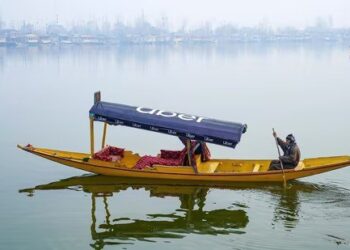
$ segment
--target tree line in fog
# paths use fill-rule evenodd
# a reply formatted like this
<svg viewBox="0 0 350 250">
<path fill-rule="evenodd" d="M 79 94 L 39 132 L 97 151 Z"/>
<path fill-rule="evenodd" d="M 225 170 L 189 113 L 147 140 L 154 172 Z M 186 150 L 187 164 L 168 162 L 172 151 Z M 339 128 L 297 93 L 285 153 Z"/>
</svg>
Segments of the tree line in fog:
<svg viewBox="0 0 350 250">
<path fill-rule="evenodd" d="M 72 25 L 69 27 L 59 24 L 58 21 L 42 26 L 24 22 L 19 27 L 15 28 L 0 22 L 0 45 L 10 46 L 54 44 L 92 44 L 96 45 L 117 44 L 163 44 L 199 43 L 238 42 L 281 42 L 286 41 L 303 42 L 314 41 L 337 42 L 346 42 L 350 41 L 350 28 L 333 28 L 331 19 L 324 19 L 320 18 L 316 20 L 314 25 L 300 29 L 293 27 L 286 27 L 273 29 L 267 24 L 263 22 L 253 27 L 241 27 L 229 23 L 215 26 L 209 22 L 195 28 L 188 28 L 185 24 L 175 30 L 171 30 L 167 18 L 163 18 L 157 24 L 153 24 L 143 17 L 136 20 L 132 25 L 120 21 L 113 23 L 107 21 L 101 24 L 95 21 L 91 21 L 81 24 Z"/>
</svg>

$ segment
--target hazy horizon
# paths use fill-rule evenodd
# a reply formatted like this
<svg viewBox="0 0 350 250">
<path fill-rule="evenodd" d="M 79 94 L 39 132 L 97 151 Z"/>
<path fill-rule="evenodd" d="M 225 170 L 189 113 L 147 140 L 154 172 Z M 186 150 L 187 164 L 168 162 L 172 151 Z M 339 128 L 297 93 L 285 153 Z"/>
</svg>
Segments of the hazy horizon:
<svg viewBox="0 0 350 250">
<path fill-rule="evenodd" d="M 73 5 L 70 0 L 35 0 L 31 1 L 17 0 L 1 0 L 0 11 L 0 20 L 8 26 L 18 26 L 27 21 L 40 26 L 52 22 L 56 22 L 68 26 L 93 20 L 99 23 L 120 21 L 130 25 L 142 16 L 153 24 L 161 23 L 165 20 L 170 29 L 176 29 L 183 26 L 192 27 L 200 26 L 209 21 L 213 26 L 228 23 L 240 26 L 248 26 L 265 25 L 274 28 L 289 26 L 300 28 L 314 25 L 319 20 L 323 20 L 333 27 L 350 27 L 350 17 L 347 12 L 350 8 L 350 1 L 341 0 L 325 1 L 310 0 L 306 2 L 301 0 L 289 1 L 268 0 L 263 2 L 256 0 L 240 1 L 218 0 L 214 2 L 204 2 L 197 0 L 190 1 L 180 0 L 173 2 L 166 2 L 159 0 L 138 0 L 120 1 L 106 0 L 99 1 L 93 0 L 76 0 Z"/>
</svg>

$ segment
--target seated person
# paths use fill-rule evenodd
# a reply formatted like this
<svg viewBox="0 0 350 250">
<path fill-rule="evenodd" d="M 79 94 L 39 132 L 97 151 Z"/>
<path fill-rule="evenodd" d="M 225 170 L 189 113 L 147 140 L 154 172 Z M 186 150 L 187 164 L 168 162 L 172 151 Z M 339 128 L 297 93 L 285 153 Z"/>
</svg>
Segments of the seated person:
<svg viewBox="0 0 350 250">
<path fill-rule="evenodd" d="M 286 138 L 286 142 L 285 142 L 279 138 L 275 132 L 273 132 L 273 136 L 277 139 L 278 144 L 282 149 L 284 153 L 285 154 L 278 159 L 280 160 L 275 160 L 271 161 L 269 168 L 269 170 L 281 170 L 282 168 L 281 163 L 282 161 L 283 169 L 291 169 L 295 168 L 298 164 L 300 160 L 300 154 L 301 156 L 300 150 L 293 135 L 289 134 Z"/>
</svg>

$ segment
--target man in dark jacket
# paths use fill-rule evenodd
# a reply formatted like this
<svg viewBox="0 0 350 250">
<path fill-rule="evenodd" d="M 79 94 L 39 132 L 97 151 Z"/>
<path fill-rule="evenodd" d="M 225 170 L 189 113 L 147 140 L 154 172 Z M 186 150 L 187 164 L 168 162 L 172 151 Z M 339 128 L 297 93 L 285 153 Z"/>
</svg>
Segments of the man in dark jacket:
<svg viewBox="0 0 350 250">
<path fill-rule="evenodd" d="M 282 169 L 281 164 L 282 161 L 283 169 L 291 169 L 295 168 L 298 164 L 300 160 L 300 154 L 301 156 L 300 150 L 297 144 L 296 143 L 294 136 L 290 133 L 286 138 L 286 142 L 285 142 L 279 138 L 275 132 L 273 132 L 273 136 L 277 139 L 278 144 L 282 149 L 284 153 L 285 154 L 278 159 L 280 160 L 273 160 L 270 165 L 269 170 L 280 170 Z"/>
</svg>

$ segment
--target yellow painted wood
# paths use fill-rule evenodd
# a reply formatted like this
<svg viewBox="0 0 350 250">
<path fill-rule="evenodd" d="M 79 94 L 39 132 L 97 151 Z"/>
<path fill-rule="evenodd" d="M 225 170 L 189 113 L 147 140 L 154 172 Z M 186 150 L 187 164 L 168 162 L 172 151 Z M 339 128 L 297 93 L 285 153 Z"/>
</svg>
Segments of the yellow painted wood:
<svg viewBox="0 0 350 250">
<path fill-rule="evenodd" d="M 199 173 L 214 173 L 217 169 L 218 167 L 221 163 L 218 161 L 211 161 L 201 162 L 201 156 L 199 155 L 197 155 L 195 156 L 197 169 Z"/>
<path fill-rule="evenodd" d="M 143 178 L 154 179 L 159 179 L 178 180 L 192 182 L 226 182 L 230 183 L 237 182 L 283 182 L 283 176 L 282 171 L 267 171 L 269 165 L 272 160 L 250 160 L 236 159 L 232 160 L 226 159 L 213 159 L 207 162 L 201 162 L 197 168 L 202 170 L 196 174 L 191 166 L 166 166 L 158 165 L 143 170 L 133 169 L 133 167 L 140 158 L 140 156 L 130 151 L 125 151 L 124 158 L 119 162 L 108 162 L 89 158 L 90 154 L 65 151 L 31 147 L 25 147 L 18 145 L 18 147 L 26 151 L 56 162 L 65 165 L 93 173 L 112 176 Z M 335 156 L 333 157 L 325 157 L 304 159 L 302 162 L 305 166 L 301 169 L 292 169 L 284 171 L 286 180 L 296 179 L 342 168 L 350 165 L 350 156 Z M 261 167 L 254 173 L 254 169 L 257 164 Z"/>
<path fill-rule="evenodd" d="M 253 168 L 253 172 L 258 172 L 260 168 L 261 165 L 259 164 L 255 164 Z"/>
<path fill-rule="evenodd" d="M 102 144 L 101 148 L 103 149 L 105 146 L 106 136 L 107 128 L 107 124 L 105 121 L 103 129 Z"/>
<path fill-rule="evenodd" d="M 93 118 L 90 118 L 90 151 L 92 157 L 94 154 L 94 122 Z"/>
<path fill-rule="evenodd" d="M 295 167 L 295 170 L 302 170 L 305 166 L 303 162 L 302 161 L 298 163 L 297 167 Z"/>
</svg>

